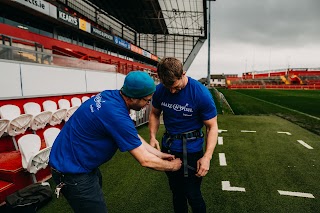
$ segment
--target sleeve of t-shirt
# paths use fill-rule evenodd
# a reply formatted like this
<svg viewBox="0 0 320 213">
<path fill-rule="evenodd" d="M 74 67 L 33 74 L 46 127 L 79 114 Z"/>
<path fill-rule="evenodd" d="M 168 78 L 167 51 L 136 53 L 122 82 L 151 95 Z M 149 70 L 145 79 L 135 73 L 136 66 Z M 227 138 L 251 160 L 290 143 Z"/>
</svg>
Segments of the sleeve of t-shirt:
<svg viewBox="0 0 320 213">
<path fill-rule="evenodd" d="M 160 95 L 162 88 L 161 90 L 161 85 L 159 85 L 161 84 L 157 85 L 155 93 L 153 94 L 152 101 L 152 106 L 158 109 L 161 109 Z"/>
<path fill-rule="evenodd" d="M 138 133 L 134 125 L 134 123 L 131 119 L 128 112 L 128 114 L 121 112 L 119 112 L 113 111 L 113 113 L 108 115 L 108 118 L 109 122 L 105 122 L 104 119 L 99 119 L 108 130 L 108 131 L 111 136 L 121 152 L 129 151 L 134 149 L 140 146 L 142 143 L 139 137 L 138 138 Z"/>
<path fill-rule="evenodd" d="M 202 120 L 208 120 L 213 118 L 217 116 L 217 111 L 215 103 L 213 99 L 212 95 L 208 89 L 203 86 L 201 89 L 202 91 L 198 97 L 199 99 L 199 103 L 200 115 Z"/>
</svg>

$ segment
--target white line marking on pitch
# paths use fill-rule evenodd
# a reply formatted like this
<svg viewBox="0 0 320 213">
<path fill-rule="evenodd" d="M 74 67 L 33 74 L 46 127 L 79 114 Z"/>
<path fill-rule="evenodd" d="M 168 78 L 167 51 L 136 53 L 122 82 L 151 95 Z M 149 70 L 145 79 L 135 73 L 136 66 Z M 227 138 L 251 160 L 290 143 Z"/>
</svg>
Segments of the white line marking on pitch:
<svg viewBox="0 0 320 213">
<path fill-rule="evenodd" d="M 286 191 L 278 190 L 279 194 L 281 195 L 285 195 L 299 197 L 311 198 L 315 198 L 312 194 L 308 193 L 296 192 Z"/>
<path fill-rule="evenodd" d="M 220 137 L 219 135 L 218 140 L 218 145 L 223 145 L 223 137 Z"/>
<path fill-rule="evenodd" d="M 300 144 L 304 146 L 308 149 L 313 149 L 313 147 L 312 147 L 303 141 L 301 140 L 297 140 Z"/>
<path fill-rule="evenodd" d="M 229 130 L 220 130 L 219 128 L 218 133 L 227 132 Z"/>
<path fill-rule="evenodd" d="M 293 135 L 289 132 L 283 132 L 279 131 L 277 133 L 282 134 Z"/>
<path fill-rule="evenodd" d="M 219 153 L 219 156 L 220 166 L 227 166 L 225 155 L 225 153 Z"/>
<path fill-rule="evenodd" d="M 227 191 L 238 191 L 245 192 L 245 188 L 239 187 L 231 187 L 230 185 L 230 181 L 222 181 L 222 190 Z"/>
<path fill-rule="evenodd" d="M 241 130 L 241 132 L 248 133 L 253 132 L 257 132 L 255 131 L 245 130 Z"/>
</svg>

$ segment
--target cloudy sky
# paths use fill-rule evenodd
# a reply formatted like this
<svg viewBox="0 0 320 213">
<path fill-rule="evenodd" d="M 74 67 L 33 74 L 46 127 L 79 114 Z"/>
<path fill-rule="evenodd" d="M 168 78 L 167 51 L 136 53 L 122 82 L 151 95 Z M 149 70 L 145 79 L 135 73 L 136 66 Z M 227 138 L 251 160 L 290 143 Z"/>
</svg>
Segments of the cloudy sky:
<svg viewBox="0 0 320 213">
<path fill-rule="evenodd" d="M 320 0 L 217 0 L 211 3 L 211 69 L 211 74 L 240 74 L 254 70 L 259 71 L 274 69 L 299 68 L 311 68 L 320 67 Z M 208 45 L 206 41 L 194 61 L 188 70 L 187 74 L 195 79 L 199 79 L 207 76 L 208 52 Z"/>
</svg>

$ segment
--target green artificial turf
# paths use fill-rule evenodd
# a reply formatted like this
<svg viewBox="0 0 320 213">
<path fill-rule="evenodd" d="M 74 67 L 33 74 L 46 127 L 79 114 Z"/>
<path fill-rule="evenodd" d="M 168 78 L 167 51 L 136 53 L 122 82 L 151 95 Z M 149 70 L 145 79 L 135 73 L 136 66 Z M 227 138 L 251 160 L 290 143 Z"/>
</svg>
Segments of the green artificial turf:
<svg viewBox="0 0 320 213">
<path fill-rule="evenodd" d="M 319 182 L 320 172 L 320 137 L 284 119 L 274 116 L 248 116 L 218 115 L 219 129 L 228 130 L 219 134 L 223 139 L 223 145 L 217 145 L 211 163 L 211 168 L 208 174 L 203 180 L 202 191 L 207 204 L 207 212 L 288 212 L 292 213 L 309 212 L 319 212 L 320 202 L 320 186 Z M 128 153 L 117 152 L 113 159 L 100 167 L 103 177 L 103 189 L 107 202 L 108 209 L 112 213 L 172 213 L 171 195 L 165 174 L 160 172 L 141 167 L 137 161 Z M 63 212 L 71 212 L 70 208 L 63 197 L 58 199 L 54 198 L 49 204 L 42 208 L 38 212 L 48 213 Z M 315 198 L 307 198 L 279 195 L 278 190 L 311 193 Z M 222 191 L 222 181 L 230 181 L 231 186 L 244 187 L 246 192 L 228 191 Z M 146 125 L 138 128 L 139 133 L 148 140 L 148 129 Z M 227 166 L 220 166 L 219 159 L 219 153 L 224 153 L 226 158 Z M 302 140 L 314 148 L 307 149 L 296 141 Z M 276 131 L 289 132 L 293 135 L 280 134 Z M 248 130 L 257 132 L 244 133 L 240 130 Z M 163 125 L 161 125 L 161 132 L 163 132 Z"/>
<path fill-rule="evenodd" d="M 219 91 L 223 93 L 228 102 L 236 115 L 276 115 L 296 124 L 310 131 L 320 135 L 320 90 L 266 90 L 262 89 L 258 90 L 235 90 L 219 89 Z"/>
<path fill-rule="evenodd" d="M 319 196 L 320 188 L 318 178 L 320 174 L 319 162 L 320 158 L 320 137 L 283 119 L 273 116 L 220 116 L 219 129 L 224 129 L 229 130 L 220 134 L 224 141 L 224 145 L 217 145 L 214 156 L 214 171 L 209 174 L 215 184 L 214 192 L 212 192 L 212 197 L 220 203 L 220 205 L 209 205 L 209 212 L 317 212 L 320 204 Z M 230 181 L 231 186 L 245 187 L 246 192 L 233 192 L 225 191 L 221 192 L 221 187 L 217 185 L 222 180 Z M 286 196 L 280 196 L 277 190 L 291 191 L 311 193 L 315 196 L 315 199 Z M 226 156 L 227 166 L 218 166 L 217 153 L 225 153 Z M 297 140 L 303 140 L 315 149 L 312 150 L 307 149 L 297 142 Z M 292 135 L 281 134 L 277 133 L 279 131 L 292 133 Z M 257 131 L 243 134 L 241 130 Z M 207 178 L 204 185 L 211 186 Z"/>
</svg>

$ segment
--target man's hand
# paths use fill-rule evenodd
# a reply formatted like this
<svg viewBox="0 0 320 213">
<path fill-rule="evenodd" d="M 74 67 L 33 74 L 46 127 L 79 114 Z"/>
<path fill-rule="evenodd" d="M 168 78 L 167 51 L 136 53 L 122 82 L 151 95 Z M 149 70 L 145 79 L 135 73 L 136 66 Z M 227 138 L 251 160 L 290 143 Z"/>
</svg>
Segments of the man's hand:
<svg viewBox="0 0 320 213">
<path fill-rule="evenodd" d="M 162 153 L 160 157 L 161 159 L 171 161 L 175 159 L 175 156 L 167 153 Z"/>
<path fill-rule="evenodd" d="M 160 146 L 158 140 L 155 138 L 151 138 L 150 140 L 150 144 L 151 146 L 156 148 L 156 149 L 160 151 Z"/>
<path fill-rule="evenodd" d="M 207 157 L 204 157 L 200 158 L 197 162 L 197 172 L 196 176 L 200 177 L 204 177 L 208 172 L 210 167 L 210 159 L 206 158 Z"/>
<path fill-rule="evenodd" d="M 169 162 L 173 164 L 173 167 L 171 171 L 176 171 L 180 169 L 182 165 L 182 160 L 181 162 L 180 158 L 177 158 Z"/>
</svg>

